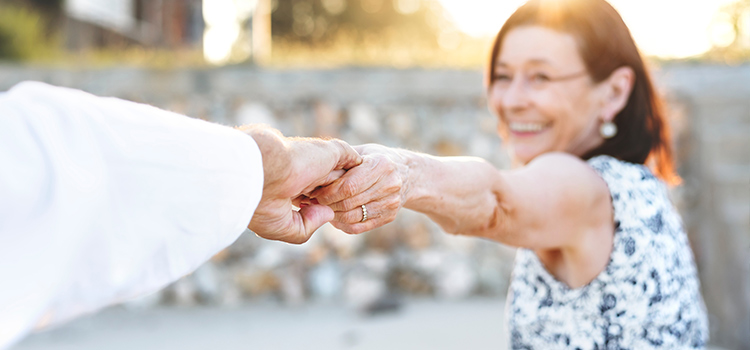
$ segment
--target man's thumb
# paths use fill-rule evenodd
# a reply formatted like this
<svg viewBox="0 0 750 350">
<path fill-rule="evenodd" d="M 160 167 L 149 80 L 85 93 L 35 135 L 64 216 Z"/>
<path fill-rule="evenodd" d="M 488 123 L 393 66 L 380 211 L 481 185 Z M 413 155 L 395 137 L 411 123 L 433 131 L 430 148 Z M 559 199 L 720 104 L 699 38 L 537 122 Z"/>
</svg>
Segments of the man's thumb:
<svg viewBox="0 0 750 350">
<path fill-rule="evenodd" d="M 299 214 L 301 215 L 305 233 L 308 240 L 316 230 L 326 223 L 334 219 L 335 214 L 333 210 L 326 205 L 312 204 L 300 209 Z"/>
</svg>

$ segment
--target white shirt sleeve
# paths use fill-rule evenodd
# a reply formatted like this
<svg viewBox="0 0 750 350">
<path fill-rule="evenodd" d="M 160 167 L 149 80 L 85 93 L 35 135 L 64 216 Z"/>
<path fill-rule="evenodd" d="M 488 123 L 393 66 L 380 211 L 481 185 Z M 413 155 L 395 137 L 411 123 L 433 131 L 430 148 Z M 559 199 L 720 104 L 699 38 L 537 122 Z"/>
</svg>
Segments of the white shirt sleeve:
<svg viewBox="0 0 750 350">
<path fill-rule="evenodd" d="M 213 255 L 233 242 L 244 232 L 260 200 L 263 183 L 262 157 L 252 137 L 233 129 L 186 117 L 149 106 L 112 98 L 101 98 L 80 91 L 25 81 L 0 96 L 0 295 L 0 349 L 6 348 L 39 324 L 55 324 L 127 299 L 153 292 L 197 268 Z"/>
</svg>

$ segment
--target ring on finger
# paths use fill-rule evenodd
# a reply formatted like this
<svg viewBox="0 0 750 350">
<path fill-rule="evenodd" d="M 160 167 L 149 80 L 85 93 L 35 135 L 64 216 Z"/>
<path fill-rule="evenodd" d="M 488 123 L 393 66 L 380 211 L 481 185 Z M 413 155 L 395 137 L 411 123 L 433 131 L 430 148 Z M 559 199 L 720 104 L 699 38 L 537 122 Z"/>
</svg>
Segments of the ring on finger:
<svg viewBox="0 0 750 350">
<path fill-rule="evenodd" d="M 368 217 L 368 213 L 365 205 L 364 204 L 362 205 L 361 206 L 363 216 L 362 220 L 359 222 L 364 222 L 366 221 Z"/>
</svg>

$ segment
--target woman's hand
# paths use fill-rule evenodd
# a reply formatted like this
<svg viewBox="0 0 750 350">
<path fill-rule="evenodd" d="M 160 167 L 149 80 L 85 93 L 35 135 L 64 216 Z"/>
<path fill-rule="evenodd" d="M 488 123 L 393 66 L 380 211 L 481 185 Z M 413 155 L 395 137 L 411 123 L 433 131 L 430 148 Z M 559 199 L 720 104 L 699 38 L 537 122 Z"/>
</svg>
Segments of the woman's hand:
<svg viewBox="0 0 750 350">
<path fill-rule="evenodd" d="M 333 226 L 350 234 L 362 233 L 384 225 L 393 221 L 398 211 L 404 204 L 408 190 L 408 181 L 409 170 L 405 157 L 394 149 L 375 144 L 369 144 L 353 147 L 362 157 L 362 164 L 349 170 L 340 178 L 336 180 L 328 186 L 316 190 L 309 195 L 323 205 L 327 205 L 335 211 L 335 217 L 332 222 Z M 366 209 L 367 216 L 364 220 L 363 204 Z"/>
</svg>

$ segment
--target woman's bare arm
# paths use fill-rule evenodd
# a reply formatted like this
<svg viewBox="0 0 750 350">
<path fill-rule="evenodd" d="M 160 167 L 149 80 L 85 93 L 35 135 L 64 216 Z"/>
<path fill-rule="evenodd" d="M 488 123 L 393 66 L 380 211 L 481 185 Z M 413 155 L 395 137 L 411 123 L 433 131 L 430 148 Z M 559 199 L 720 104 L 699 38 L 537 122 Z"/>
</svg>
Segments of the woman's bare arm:
<svg viewBox="0 0 750 350">
<path fill-rule="evenodd" d="M 611 225 L 612 211 L 607 187 L 603 180 L 581 160 L 573 156 L 561 153 L 542 155 L 522 168 L 501 172 L 484 161 L 473 158 L 450 158 L 420 157 L 418 170 L 412 173 L 419 177 L 410 181 L 412 188 L 403 206 L 426 214 L 448 232 L 488 238 L 510 245 L 535 249 L 563 248 L 578 244 L 591 232 L 599 232 L 605 225 Z"/>
<path fill-rule="evenodd" d="M 562 153 L 552 153 L 541 156 L 522 168 L 506 171 L 498 170 L 482 159 L 469 157 L 436 157 L 404 150 L 398 150 L 375 145 L 367 145 L 356 148 L 372 165 L 354 174 L 355 168 L 329 187 L 313 193 L 322 204 L 330 205 L 337 213 L 337 227 L 351 233 L 363 232 L 394 220 L 392 198 L 387 205 L 380 206 L 378 201 L 395 193 L 400 206 L 426 214 L 447 232 L 487 238 L 510 245 L 535 249 L 549 249 L 584 244 L 581 238 L 606 229 L 612 225 L 612 210 L 606 184 L 586 163 L 573 156 Z M 376 218 L 363 223 L 357 222 L 361 204 L 367 204 L 368 215 Z M 400 186 L 377 187 L 380 182 L 396 183 Z"/>
</svg>

